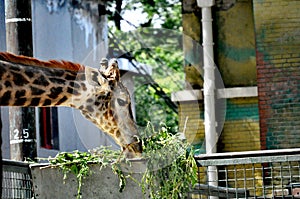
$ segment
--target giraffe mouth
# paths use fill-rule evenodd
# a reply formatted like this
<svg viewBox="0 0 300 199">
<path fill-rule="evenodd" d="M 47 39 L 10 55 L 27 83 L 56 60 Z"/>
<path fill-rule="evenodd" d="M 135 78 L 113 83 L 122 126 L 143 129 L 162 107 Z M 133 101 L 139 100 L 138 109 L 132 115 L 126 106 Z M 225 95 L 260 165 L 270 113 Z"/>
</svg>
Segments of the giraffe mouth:
<svg viewBox="0 0 300 199">
<path fill-rule="evenodd" d="M 125 154 L 126 158 L 138 158 L 142 156 L 142 142 L 141 140 L 137 140 L 133 142 L 122 147 L 123 149 L 123 153 Z"/>
</svg>

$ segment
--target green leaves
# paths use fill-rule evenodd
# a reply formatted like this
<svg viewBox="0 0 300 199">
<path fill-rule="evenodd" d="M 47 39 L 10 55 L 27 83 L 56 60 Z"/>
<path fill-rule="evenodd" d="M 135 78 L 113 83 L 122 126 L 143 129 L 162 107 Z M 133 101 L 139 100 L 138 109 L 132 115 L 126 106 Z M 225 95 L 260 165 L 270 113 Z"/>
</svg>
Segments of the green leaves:
<svg viewBox="0 0 300 199">
<path fill-rule="evenodd" d="M 122 160 L 124 157 L 120 151 L 115 151 L 111 150 L 106 147 L 101 147 L 98 149 L 94 149 L 93 152 L 80 152 L 77 150 L 71 153 L 64 152 L 57 154 L 55 158 L 49 158 L 50 164 L 54 167 L 58 167 L 63 170 L 64 176 L 64 180 L 67 180 L 67 175 L 70 173 L 75 175 L 77 179 L 77 199 L 81 198 L 81 190 L 83 183 L 84 179 L 91 174 L 89 166 L 90 163 L 99 163 L 102 168 L 108 165 L 108 164 L 112 164 L 116 161 Z"/>
<path fill-rule="evenodd" d="M 74 174 L 76 176 L 78 185 L 77 194 L 77 198 L 81 198 L 81 192 L 82 182 L 84 178 L 90 174 L 90 170 L 88 164 L 89 162 L 93 162 L 97 160 L 95 156 L 92 156 L 92 154 L 87 152 L 83 152 L 75 151 L 72 153 L 68 153 L 64 152 L 57 154 L 55 158 L 49 158 L 49 160 L 50 164 L 55 166 L 61 168 L 64 174 L 64 180 L 68 179 L 67 178 L 67 174 L 70 173 Z"/>
<path fill-rule="evenodd" d="M 172 132 L 176 132 L 178 127 L 178 116 L 164 99 L 165 98 L 171 98 L 171 93 L 183 89 L 185 84 L 183 67 L 184 59 L 182 47 L 182 33 L 176 30 L 164 29 L 144 28 L 129 32 L 114 31 L 110 36 L 110 49 L 115 57 L 126 57 L 130 52 L 130 56 L 134 57 L 134 60 L 151 67 L 152 70 L 151 79 L 141 75 L 134 78 L 135 87 L 134 91 L 137 125 L 145 127 L 148 121 L 157 126 L 162 121 L 172 128 Z M 153 86 L 153 84 L 158 85 L 164 93 L 158 92 Z"/>
<path fill-rule="evenodd" d="M 144 139 L 144 155 L 148 161 L 147 169 L 140 185 L 143 190 L 150 190 L 150 197 L 155 199 L 184 198 L 187 196 L 188 192 L 197 182 L 197 168 L 192 151 L 188 152 L 189 144 L 184 141 L 179 139 L 177 135 L 170 133 L 169 128 L 162 126 L 158 132 L 155 132 L 153 127 L 149 124 L 146 130 L 146 135 L 152 134 L 153 135 Z"/>
<path fill-rule="evenodd" d="M 161 27 L 171 29 L 177 29 L 182 26 L 181 25 L 181 1 L 177 0 L 142 0 L 144 1 L 130 0 L 132 1 L 127 1 L 123 11 L 124 12 L 132 10 L 137 10 L 137 9 L 142 11 L 142 13 L 145 13 L 147 17 L 146 21 L 152 20 L 148 23 L 140 24 L 141 27 L 151 27 L 160 25 Z"/>
<path fill-rule="evenodd" d="M 112 170 L 119 178 L 119 191 L 121 192 L 125 189 L 126 183 L 126 178 L 123 173 L 121 169 L 115 164 L 112 165 Z"/>
<path fill-rule="evenodd" d="M 61 152 L 54 158 L 48 158 L 52 166 L 61 168 L 64 174 L 64 180 L 67 180 L 67 175 L 71 173 L 75 175 L 77 179 L 78 188 L 77 193 L 77 199 L 81 198 L 81 189 L 85 178 L 91 174 L 89 167 L 90 162 L 99 164 L 100 169 L 109 165 L 114 173 L 119 177 L 119 191 L 122 192 L 126 187 L 126 182 L 129 177 L 140 186 L 143 193 L 150 195 L 151 198 L 155 199 L 184 198 L 193 185 L 197 182 L 197 168 L 190 145 L 184 141 L 178 138 L 177 134 L 171 133 L 169 127 L 162 125 L 157 132 L 149 122 L 143 133 L 143 158 L 148 161 L 146 171 L 143 175 L 141 180 L 134 179 L 130 174 L 124 174 L 120 166 L 119 162 L 130 164 L 130 161 L 127 161 L 121 151 L 116 151 L 106 147 L 101 147 L 88 152 L 83 152 L 75 151 L 72 153 Z"/>
</svg>

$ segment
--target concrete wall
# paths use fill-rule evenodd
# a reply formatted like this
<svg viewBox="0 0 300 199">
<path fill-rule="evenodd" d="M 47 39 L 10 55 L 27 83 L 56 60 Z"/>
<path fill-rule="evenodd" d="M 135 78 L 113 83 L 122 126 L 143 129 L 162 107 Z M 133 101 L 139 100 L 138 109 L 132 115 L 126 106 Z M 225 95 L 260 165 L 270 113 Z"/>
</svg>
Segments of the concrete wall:
<svg viewBox="0 0 300 199">
<path fill-rule="evenodd" d="M 119 177 L 114 173 L 112 171 L 111 165 L 107 165 L 103 167 L 99 164 L 89 164 L 91 174 L 83 179 L 81 190 L 82 198 L 95 199 L 103 198 L 104 199 L 131 199 L 150 198 L 149 194 L 143 194 L 142 189 L 137 182 L 139 182 L 143 176 L 146 166 L 144 162 L 132 162 L 130 167 L 126 164 L 121 164 L 117 165 L 127 177 L 129 175 L 133 178 L 126 178 L 126 183 L 125 188 L 121 193 L 119 190 Z M 77 180 L 74 174 L 70 173 L 67 175 L 67 179 L 64 180 L 63 172 L 58 168 L 48 168 L 40 169 L 46 165 L 31 165 L 31 170 L 33 178 L 33 183 L 35 198 L 38 199 L 51 199 L 49 198 L 63 199 L 67 198 L 70 199 L 77 198 L 77 189 L 78 185 Z"/>
<path fill-rule="evenodd" d="M 261 129 L 262 149 L 290 148 L 299 147 L 300 141 L 299 135 L 300 131 L 300 69 L 300 1 L 296 0 L 285 1 L 273 0 L 253 0 L 254 12 L 254 16 L 256 36 L 257 68 L 257 76 L 259 96 L 260 122 Z"/>
</svg>

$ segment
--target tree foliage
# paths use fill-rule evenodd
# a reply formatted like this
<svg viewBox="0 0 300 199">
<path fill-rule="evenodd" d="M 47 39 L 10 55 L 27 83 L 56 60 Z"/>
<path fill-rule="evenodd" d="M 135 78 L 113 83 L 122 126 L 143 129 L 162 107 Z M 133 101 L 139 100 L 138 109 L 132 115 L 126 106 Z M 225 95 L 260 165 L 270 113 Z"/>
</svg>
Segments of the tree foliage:
<svg viewBox="0 0 300 199">
<path fill-rule="evenodd" d="M 116 26 L 111 28 L 110 48 L 111 54 L 115 57 L 124 57 L 135 60 L 139 62 L 147 65 L 152 68 L 152 74 L 151 78 L 161 87 L 166 96 L 170 98 L 172 92 L 182 89 L 184 83 L 182 42 L 181 29 L 181 3 L 177 0 L 168 0 L 158 1 L 160 0 L 141 1 L 133 0 L 129 1 L 122 0 L 110 5 L 112 15 L 110 19 L 114 20 Z M 151 81 L 143 76 L 135 77 L 135 92 L 136 112 L 137 122 L 139 126 L 146 126 L 148 121 L 157 126 L 162 122 L 171 127 L 173 132 L 177 131 L 178 122 L 177 115 L 156 90 L 151 85 Z M 139 10 L 145 17 L 144 21 L 138 25 L 134 31 L 128 32 L 122 31 L 118 20 L 122 20 L 126 23 L 132 24 L 132 22 L 124 20 L 122 14 L 135 10 Z"/>
<path fill-rule="evenodd" d="M 162 28 L 164 28 L 176 30 L 181 29 L 181 0 L 144 0 L 140 1 L 136 0 L 115 0 L 117 1 L 108 2 L 109 6 L 108 5 L 110 15 L 110 19 L 114 21 L 117 29 L 121 31 L 120 21 L 124 20 L 123 17 L 124 13 L 138 10 L 146 16 L 143 22 L 141 22 L 137 27 L 153 27 L 158 25 Z"/>
</svg>

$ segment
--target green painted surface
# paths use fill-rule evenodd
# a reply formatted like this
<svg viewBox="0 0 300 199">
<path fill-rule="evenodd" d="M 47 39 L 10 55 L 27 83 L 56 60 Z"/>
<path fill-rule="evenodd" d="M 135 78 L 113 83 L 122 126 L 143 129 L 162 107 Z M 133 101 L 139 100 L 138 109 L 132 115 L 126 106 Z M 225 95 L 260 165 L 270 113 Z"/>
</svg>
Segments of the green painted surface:
<svg viewBox="0 0 300 199">
<path fill-rule="evenodd" d="M 235 103 L 235 102 L 231 100 L 227 100 L 227 106 L 226 121 L 231 120 L 242 120 L 246 119 L 259 120 L 259 113 L 257 101 L 256 103 Z"/>
<path fill-rule="evenodd" d="M 222 52 L 226 57 L 228 59 L 230 59 L 239 62 L 248 62 L 250 57 L 255 57 L 255 49 L 251 47 L 252 48 L 242 47 L 238 48 L 220 40 L 218 42 L 218 50 Z"/>
</svg>

